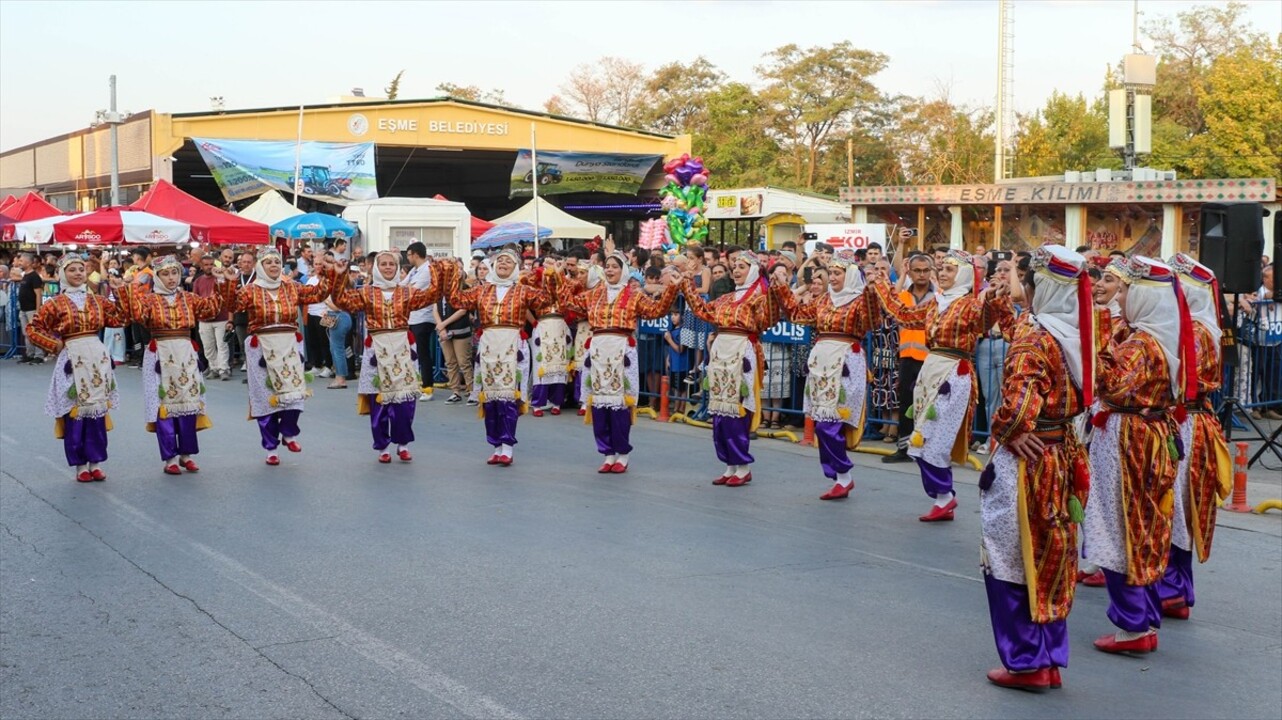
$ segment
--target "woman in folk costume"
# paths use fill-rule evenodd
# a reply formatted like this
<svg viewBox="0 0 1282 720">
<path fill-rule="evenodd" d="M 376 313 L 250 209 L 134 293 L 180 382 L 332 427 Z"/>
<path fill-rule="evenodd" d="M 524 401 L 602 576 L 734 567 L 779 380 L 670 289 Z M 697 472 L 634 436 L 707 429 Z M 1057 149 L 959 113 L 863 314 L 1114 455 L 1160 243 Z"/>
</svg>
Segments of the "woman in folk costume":
<svg viewBox="0 0 1282 720">
<path fill-rule="evenodd" d="M 128 322 L 140 324 L 147 329 L 151 337 L 143 356 L 144 411 L 147 431 L 155 433 L 165 474 L 178 475 L 184 471 L 196 473 L 199 469 L 192 456 L 199 452 L 197 432 L 212 426 L 205 412 L 205 388 L 196 345 L 191 339 L 191 331 L 201 321 L 211 320 L 223 311 L 224 298 L 222 294 L 203 297 L 181 289 L 183 267 L 175 256 L 171 255 L 154 262 L 155 281 L 151 292 L 139 293 L 136 285 L 113 278 L 112 285 L 117 294 L 117 305 Z M 218 285 L 227 284 L 221 269 L 216 271 Z"/>
<path fill-rule="evenodd" d="M 302 452 L 297 439 L 300 433 L 299 418 L 310 391 L 306 385 L 310 379 L 303 366 L 303 339 L 297 324 L 299 309 L 328 297 L 335 282 L 337 270 L 332 266 L 318 266 L 321 281 L 316 285 L 303 285 L 283 276 L 283 257 L 274 247 L 259 251 L 253 281 L 238 290 L 228 282 L 221 286 L 230 312 L 246 312 L 248 322 L 248 335 L 245 348 L 249 391 L 249 416 L 257 421 L 268 466 L 279 465 L 278 447 L 283 443 L 290 452 Z"/>
<path fill-rule="evenodd" d="M 804 411 L 813 420 L 822 472 L 835 483 L 820 499 L 829 500 L 847 498 L 853 486 L 848 450 L 856 448 L 863 433 L 868 382 L 867 361 L 861 345 L 865 335 L 881 323 L 881 307 L 872 293 L 865 293 L 865 282 L 856 258 L 851 254 L 838 254 L 828 265 L 829 285 L 826 293 L 805 304 L 800 303 L 788 287 L 776 283 L 770 288 L 776 303 L 782 308 L 791 322 L 814 326 L 817 337 L 808 359 L 808 372 L 804 396 Z"/>
<path fill-rule="evenodd" d="M 480 334 L 475 356 L 476 374 L 475 387 L 486 429 L 487 441 L 496 449 L 487 462 L 492 465 L 511 466 L 513 459 L 517 422 L 526 407 L 529 395 L 529 351 L 526 337 L 522 329 L 527 313 L 547 304 L 550 296 L 542 289 L 518 283 L 520 259 L 516 251 L 506 247 L 489 260 L 483 283 L 466 290 L 450 282 L 446 298 L 454 308 L 477 311 Z M 559 281 L 555 273 L 548 280 L 555 287 Z"/>
<path fill-rule="evenodd" d="M 588 409 L 587 421 L 592 425 L 598 451 L 605 457 L 598 473 L 625 473 L 629 464 L 631 426 L 633 422 L 639 388 L 638 363 L 635 334 L 638 320 L 659 318 L 666 314 L 679 290 L 676 277 L 670 273 L 664 279 L 667 286 L 661 296 L 653 299 L 640 289 L 628 286 L 627 257 L 619 251 L 606 256 L 603 272 L 604 281 L 581 291 L 565 286 L 561 287 L 562 305 L 582 308 L 591 327 L 591 339 L 585 346 L 584 370 L 587 374 L 584 384 Z"/>
<path fill-rule="evenodd" d="M 575 328 L 573 352 L 574 364 L 574 391 L 580 404 L 578 415 L 586 416 L 588 404 L 587 399 L 589 394 L 586 385 L 590 373 L 583 364 L 587 357 L 592 335 L 592 327 L 588 320 L 586 310 L 575 303 L 575 298 L 584 297 L 584 293 L 580 292 L 559 300 L 567 312 L 573 313 L 577 320 Z M 595 289 L 603 280 L 604 272 L 601 266 L 589 263 L 583 273 L 585 291 Z"/>
<path fill-rule="evenodd" d="M 335 304 L 349 313 L 364 312 L 366 332 L 358 385 L 358 414 L 369 416 L 374 449 L 378 455 L 378 463 L 391 463 L 390 445 L 395 442 L 397 456 L 403 463 L 413 460 L 408 446 L 415 438 L 412 426 L 423 382 L 419 375 L 418 350 L 408 322 L 411 313 L 436 302 L 442 295 L 447 284 L 457 284 L 457 265 L 452 262 L 431 263 L 429 285 L 425 290 L 402 284 L 399 252 L 383 251 L 377 254 L 369 283 L 358 289 L 348 287 L 344 278 L 332 294 Z"/>
<path fill-rule="evenodd" d="M 1196 358 L 1196 397 L 1177 412 L 1180 436 L 1185 455 L 1178 465 L 1169 559 L 1165 573 L 1157 586 L 1164 616 L 1186 620 L 1194 603 L 1193 557 L 1203 564 L 1209 558 L 1217 512 L 1217 500 L 1227 497 L 1231 489 L 1233 467 L 1227 444 L 1209 396 L 1220 387 L 1222 380 L 1221 348 L 1220 341 L 1222 334 L 1218 309 L 1219 289 L 1217 280 L 1211 270 L 1184 253 L 1171 257 L 1170 264 L 1178 274 L 1191 317 Z"/>
<path fill-rule="evenodd" d="M 759 402 L 762 381 L 763 359 L 758 335 L 778 322 L 779 310 L 760 271 L 759 260 L 750 252 L 740 252 L 736 257 L 730 273 L 736 290 L 711 301 L 704 300 L 688 277 L 682 283 L 683 294 L 694 315 L 716 327 L 716 337 L 709 348 L 709 358 L 703 384 L 709 395 L 709 412 L 712 416 L 714 446 L 718 459 L 726 465 L 723 475 L 712 481 L 714 485 L 741 486 L 753 480 L 750 467 L 754 460 L 750 452 L 750 435 L 758 426 L 761 417 Z"/>
<path fill-rule="evenodd" d="M 991 288 L 980 291 L 979 272 L 969 254 L 959 250 L 951 250 L 939 265 L 937 272 L 938 291 L 933 300 L 910 307 L 904 304 L 890 285 L 883 282 L 874 283 L 873 287 L 884 309 L 898 320 L 902 328 L 926 330 L 929 352 L 918 375 L 911 407 L 904 412 L 911 413 L 917 428 L 909 439 L 908 455 L 914 458 L 919 466 L 925 491 L 935 501 L 929 512 L 918 519 L 924 522 L 952 521 L 957 504 L 952 479 L 951 463 L 966 461 L 973 412 L 978 400 L 978 389 L 973 381 L 971 360 L 978 340 L 996 323 L 1005 330 L 1013 321 L 1013 308 L 1008 297 L 998 298 Z"/>
<path fill-rule="evenodd" d="M 1089 488 L 1088 457 L 1072 421 L 1093 403 L 1096 337 L 1087 259 L 1059 245 L 1046 245 L 1034 251 L 1024 293 L 1031 296 L 1031 314 L 1014 328 L 1012 343 L 1005 359 L 1002 401 L 992 420 L 992 433 L 999 446 L 980 478 L 982 525 L 981 559 L 997 651 L 1003 667 L 988 672 L 989 680 L 1000 686 L 1036 690 L 1060 686 L 1059 669 L 1068 665 L 1069 650 L 1066 621 L 1073 602 L 1077 568 L 1077 523 L 1081 522 Z"/>
<path fill-rule="evenodd" d="M 1103 270 L 1099 283 L 1094 285 L 1094 297 L 1097 305 L 1107 310 L 1111 317 L 1112 334 L 1114 341 L 1119 343 L 1125 340 L 1130 331 L 1120 303 L 1119 292 L 1121 286 L 1125 281 L 1125 258 L 1118 257 L 1113 259 Z"/>
<path fill-rule="evenodd" d="M 531 335 L 533 376 L 530 403 L 533 417 L 543 417 L 545 407 L 554 415 L 559 415 L 566 398 L 573 361 L 574 340 L 567 322 L 567 315 L 555 298 L 551 296 L 549 276 L 560 273 L 549 265 L 538 268 L 522 277 L 521 282 L 534 287 L 541 287 L 549 292 L 549 301 L 533 311 L 536 319 Z"/>
<path fill-rule="evenodd" d="M 1110 598 L 1108 617 L 1120 630 L 1095 640 L 1096 648 L 1111 653 L 1156 651 L 1161 614 L 1158 584 L 1165 572 L 1170 546 L 1175 481 L 1181 452 L 1175 408 L 1197 393 L 1191 321 L 1174 271 L 1156 260 L 1136 256 L 1127 261 L 1121 303 L 1132 332 L 1125 341 L 1113 344 L 1098 355 L 1097 390 L 1104 408 L 1091 419 L 1095 429 L 1089 452 L 1093 484 L 1083 524 L 1087 560 L 1103 568 Z"/>
<path fill-rule="evenodd" d="M 117 306 L 88 291 L 86 265 L 79 256 L 69 254 L 59 261 L 60 294 L 41 304 L 26 330 L 29 342 L 56 359 L 45 407 L 46 414 L 55 418 L 55 436 L 62 439 L 68 465 L 74 468 L 76 480 L 80 482 L 103 481 L 106 476 L 100 465 L 107 460 L 107 433 L 111 428 L 110 409 L 119 403 L 112 362 L 105 347 L 96 334 L 106 326 L 121 327 L 126 323 Z"/>
</svg>

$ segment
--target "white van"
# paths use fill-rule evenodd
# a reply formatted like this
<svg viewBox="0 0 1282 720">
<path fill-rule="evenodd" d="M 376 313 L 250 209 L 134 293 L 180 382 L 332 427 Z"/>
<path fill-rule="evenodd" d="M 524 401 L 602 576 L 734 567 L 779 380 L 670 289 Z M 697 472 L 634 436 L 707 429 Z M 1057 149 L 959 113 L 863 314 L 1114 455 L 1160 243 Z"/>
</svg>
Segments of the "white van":
<svg viewBox="0 0 1282 720">
<path fill-rule="evenodd" d="M 343 218 L 358 225 L 361 235 L 360 243 L 364 252 L 392 249 L 403 251 L 413 242 L 423 242 L 430 257 L 452 257 L 467 258 L 470 254 L 471 216 L 464 203 L 426 198 L 391 197 L 351 203 L 342 213 Z"/>
</svg>

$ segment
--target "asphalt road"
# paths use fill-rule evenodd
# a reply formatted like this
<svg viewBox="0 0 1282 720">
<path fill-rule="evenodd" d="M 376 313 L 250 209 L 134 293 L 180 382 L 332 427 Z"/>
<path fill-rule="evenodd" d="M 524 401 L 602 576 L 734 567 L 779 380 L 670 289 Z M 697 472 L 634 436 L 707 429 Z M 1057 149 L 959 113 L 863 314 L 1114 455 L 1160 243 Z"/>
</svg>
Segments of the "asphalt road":
<svg viewBox="0 0 1282 720">
<path fill-rule="evenodd" d="M 1063 690 L 1035 695 L 991 687 L 983 673 L 997 664 L 978 565 L 979 521 L 975 473 L 962 473 L 958 522 L 929 526 L 915 521 L 927 504 L 913 469 L 862 456 L 852 500 L 825 504 L 816 498 L 826 487 L 811 451 L 779 441 L 756 442 L 755 482 L 745 488 L 714 488 L 708 481 L 720 472 L 705 431 L 641 420 L 634 432 L 633 468 L 626 476 L 599 476 L 590 430 L 572 415 L 521 420 L 515 464 L 507 470 L 483 464 L 489 452 L 473 408 L 420 402 L 413 464 L 377 465 L 364 419 L 354 415 L 354 391 L 317 390 L 303 417 L 302 455 L 284 454 L 280 468 L 265 467 L 240 380 L 209 383 L 214 428 L 201 434 L 201 474 L 162 476 L 153 438 L 142 429 L 139 371 L 121 368 L 122 406 L 115 412 L 107 483 L 73 483 L 41 409 L 51 366 L 25 367 L 6 360 L 0 374 L 0 718 L 218 717 L 839 718 L 851 717 L 1100 718 L 1282 717 L 1282 517 L 1235 517 L 1217 530 L 1214 557 L 1198 571 L 1198 603 L 1190 622 L 1167 621 L 1159 653 L 1140 659 L 1094 652 L 1090 641 L 1109 631 L 1104 591 L 1082 588 L 1069 623 L 1073 654 Z"/>
</svg>

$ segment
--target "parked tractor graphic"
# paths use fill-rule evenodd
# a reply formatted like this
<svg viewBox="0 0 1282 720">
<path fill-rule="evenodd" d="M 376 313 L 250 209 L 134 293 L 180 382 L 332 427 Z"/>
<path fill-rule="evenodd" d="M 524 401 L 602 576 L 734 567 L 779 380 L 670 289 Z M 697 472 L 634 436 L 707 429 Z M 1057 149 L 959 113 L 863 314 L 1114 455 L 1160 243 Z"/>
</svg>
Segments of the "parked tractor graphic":
<svg viewBox="0 0 1282 720">
<path fill-rule="evenodd" d="M 559 166 L 553 163 L 541 162 L 537 163 L 538 183 L 541 185 L 547 185 L 562 182 L 562 172 Z M 526 173 L 523 179 L 524 183 L 529 184 L 533 182 L 534 176 L 533 170 Z"/>
<path fill-rule="evenodd" d="M 325 195 L 333 197 L 341 197 L 352 183 L 352 178 L 332 176 L 327 166 L 311 165 L 306 165 L 301 168 L 302 193 L 308 195 Z M 296 178 L 291 175 L 289 183 L 292 188 L 296 183 Z"/>
</svg>

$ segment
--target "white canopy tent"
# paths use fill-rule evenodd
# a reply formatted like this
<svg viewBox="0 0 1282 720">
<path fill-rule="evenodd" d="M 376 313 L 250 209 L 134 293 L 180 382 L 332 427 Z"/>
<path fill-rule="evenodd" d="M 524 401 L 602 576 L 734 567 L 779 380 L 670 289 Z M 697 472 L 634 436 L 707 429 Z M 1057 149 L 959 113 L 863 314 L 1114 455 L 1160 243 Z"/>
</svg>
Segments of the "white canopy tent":
<svg viewBox="0 0 1282 720">
<path fill-rule="evenodd" d="M 537 218 L 537 225 L 553 230 L 551 237 L 561 239 L 581 239 L 588 240 L 598 236 L 603 237 L 607 234 L 604 227 L 578 219 L 558 208 L 542 198 L 536 198 L 513 212 L 492 220 L 497 225 L 514 222 L 536 223 L 536 202 L 538 207 Z"/>
<path fill-rule="evenodd" d="M 269 226 L 304 213 L 285 200 L 276 190 L 269 190 L 244 209 L 237 213 L 240 217 L 255 221 Z"/>
</svg>

